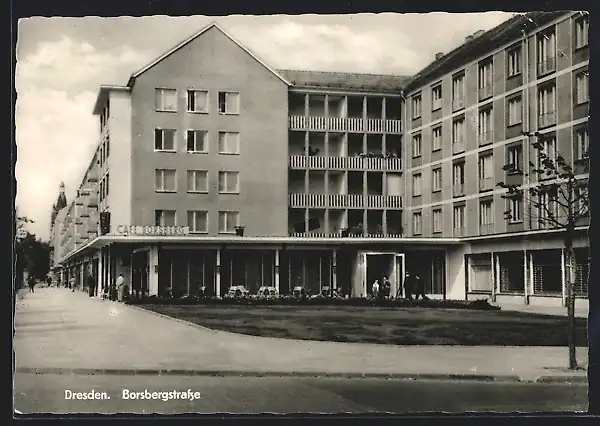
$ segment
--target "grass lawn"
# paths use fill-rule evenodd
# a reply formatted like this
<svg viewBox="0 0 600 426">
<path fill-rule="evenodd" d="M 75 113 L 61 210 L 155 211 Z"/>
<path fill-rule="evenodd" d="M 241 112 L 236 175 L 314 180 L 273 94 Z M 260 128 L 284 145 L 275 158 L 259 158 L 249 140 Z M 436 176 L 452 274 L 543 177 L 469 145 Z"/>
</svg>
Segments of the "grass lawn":
<svg viewBox="0 0 600 426">
<path fill-rule="evenodd" d="M 262 307 L 258 306 L 156 305 L 143 305 L 144 308 L 214 329 L 259 336 L 342 342 L 358 342 L 403 345 L 474 345 L 523 346 L 567 346 L 567 318 L 562 317 L 503 311 L 480 311 L 463 309 L 391 308 L 368 307 L 278 306 Z M 576 340 L 578 346 L 587 346 L 587 320 L 576 319 Z"/>
</svg>

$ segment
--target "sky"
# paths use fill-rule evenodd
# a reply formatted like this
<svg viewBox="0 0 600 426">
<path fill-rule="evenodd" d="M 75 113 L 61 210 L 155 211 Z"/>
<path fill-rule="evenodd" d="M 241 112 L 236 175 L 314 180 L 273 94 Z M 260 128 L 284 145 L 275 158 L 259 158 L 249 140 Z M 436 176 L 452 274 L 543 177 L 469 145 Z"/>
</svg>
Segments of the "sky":
<svg viewBox="0 0 600 426">
<path fill-rule="evenodd" d="M 487 30 L 510 18 L 512 14 L 500 12 L 453 14 L 439 12 L 426 14 L 296 15 L 206 17 L 202 16 L 180 17 L 157 16 L 141 17 L 28 18 L 19 21 L 17 45 L 16 90 L 16 129 L 17 159 L 15 172 L 17 181 L 16 205 L 19 213 L 35 221 L 27 226 L 29 231 L 44 239 L 48 239 L 51 208 L 57 197 L 60 181 L 65 183 L 68 202 L 72 201 L 98 143 L 99 129 L 98 118 L 91 114 L 100 85 L 125 85 L 130 75 L 212 21 L 216 21 L 239 41 L 274 68 L 412 75 L 430 63 L 437 52 L 447 52 L 464 42 L 465 37 L 479 30 Z"/>
</svg>

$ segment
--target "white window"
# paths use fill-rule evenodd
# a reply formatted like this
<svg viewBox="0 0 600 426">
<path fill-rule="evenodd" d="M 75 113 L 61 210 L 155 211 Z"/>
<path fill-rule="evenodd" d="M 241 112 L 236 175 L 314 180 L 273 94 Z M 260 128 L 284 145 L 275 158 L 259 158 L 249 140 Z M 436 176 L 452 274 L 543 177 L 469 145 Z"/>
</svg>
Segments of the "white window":
<svg viewBox="0 0 600 426">
<path fill-rule="evenodd" d="M 547 160 L 553 163 L 556 168 L 557 149 L 555 137 L 550 136 L 544 138 L 540 140 L 541 150 L 536 150 L 537 154 L 537 160 L 538 169 L 546 170 L 547 169 L 543 164 Z M 549 176 L 542 176 L 547 178 L 551 176 Z"/>
<path fill-rule="evenodd" d="M 482 143 L 491 142 L 493 133 L 492 116 L 492 110 L 491 106 L 483 109 L 482 108 L 479 112 L 478 126 L 479 140 Z"/>
<path fill-rule="evenodd" d="M 187 139 L 186 143 L 187 145 L 187 151 L 191 153 L 208 153 L 208 131 L 202 130 L 187 130 Z"/>
<path fill-rule="evenodd" d="M 422 195 L 422 175 L 419 173 L 413 175 L 413 196 L 418 196 Z"/>
<path fill-rule="evenodd" d="M 522 123 L 522 101 L 521 96 L 517 96 L 508 100 L 508 125 L 510 126 Z"/>
<path fill-rule="evenodd" d="M 481 155 L 479 158 L 479 176 L 480 180 L 488 179 L 492 179 L 493 169 L 493 154 L 488 154 L 486 155 Z"/>
<path fill-rule="evenodd" d="M 460 162 L 453 165 L 453 179 L 454 195 L 458 196 L 464 193 L 464 162 Z"/>
<path fill-rule="evenodd" d="M 539 194 L 538 199 L 538 219 L 540 227 L 545 227 L 553 225 L 558 219 L 558 212 L 557 193 L 554 191 L 544 191 Z"/>
<path fill-rule="evenodd" d="M 208 171 L 204 170 L 187 170 L 187 192 L 191 192 L 198 193 L 196 192 L 204 193 L 208 192 Z"/>
<path fill-rule="evenodd" d="M 208 232 L 208 211 L 187 211 L 187 221 L 190 232 L 200 233 L 204 233 Z"/>
<path fill-rule="evenodd" d="M 457 205 L 453 207 L 453 228 L 456 230 L 461 230 L 464 228 L 465 222 L 465 205 Z"/>
<path fill-rule="evenodd" d="M 421 117 L 421 94 L 417 94 L 412 96 L 412 118 L 415 119 Z"/>
<path fill-rule="evenodd" d="M 239 154 L 240 150 L 240 140 L 239 133 L 235 132 L 219 132 L 219 141 L 218 139 L 219 147 L 218 145 L 219 154 Z"/>
<path fill-rule="evenodd" d="M 581 184 L 573 188 L 575 189 L 573 194 L 575 202 L 574 205 L 574 215 L 584 216 L 589 214 L 589 195 L 588 188 L 586 184 Z"/>
<path fill-rule="evenodd" d="M 459 118 L 461 119 L 454 120 L 452 124 L 452 136 L 453 144 L 458 144 L 464 141 L 464 135 L 465 119 L 463 118 Z"/>
<path fill-rule="evenodd" d="M 437 151 L 442 149 L 442 128 L 443 127 L 439 126 L 433 129 L 432 130 L 432 151 Z"/>
<path fill-rule="evenodd" d="M 580 18 L 575 21 L 576 27 L 576 49 L 584 47 L 588 45 L 589 21 L 587 16 L 585 16 Z"/>
<path fill-rule="evenodd" d="M 493 84 L 493 60 L 487 60 L 480 65 L 478 70 L 479 86 L 480 91 L 482 89 L 491 88 Z M 491 96 L 491 91 L 490 94 Z"/>
<path fill-rule="evenodd" d="M 235 232 L 235 228 L 239 225 L 239 212 L 235 211 L 219 211 L 219 233 L 231 233 Z"/>
<path fill-rule="evenodd" d="M 509 206 L 509 216 L 510 214 L 509 221 L 511 223 L 517 223 L 522 221 L 522 203 L 523 201 L 521 197 L 512 196 L 514 197 L 509 198 L 508 202 Z"/>
<path fill-rule="evenodd" d="M 508 163 L 514 171 L 518 171 L 522 170 L 522 166 L 523 150 L 521 144 L 516 146 L 512 146 L 507 149 L 508 155 Z"/>
<path fill-rule="evenodd" d="M 442 226 L 443 222 L 442 215 L 442 209 L 434 209 L 432 212 L 432 216 L 433 232 L 436 233 L 442 232 L 443 227 Z"/>
<path fill-rule="evenodd" d="M 239 171 L 219 171 L 219 193 L 239 193 Z"/>
<path fill-rule="evenodd" d="M 465 74 L 461 74 L 453 77 L 452 83 L 453 85 L 453 89 L 452 96 L 453 104 L 460 103 L 464 106 L 465 90 Z"/>
<path fill-rule="evenodd" d="M 431 88 L 432 96 L 432 110 L 434 111 L 440 109 L 442 106 L 442 88 L 441 84 Z"/>
<path fill-rule="evenodd" d="M 576 79 L 577 87 L 577 104 L 581 104 L 589 101 L 589 88 L 588 73 L 589 72 L 585 71 L 577 75 Z"/>
<path fill-rule="evenodd" d="M 422 233 L 422 213 L 420 212 L 415 212 L 417 213 L 413 213 L 413 235 L 418 235 Z"/>
<path fill-rule="evenodd" d="M 155 91 L 155 107 L 156 111 L 166 111 L 173 112 L 177 111 L 177 90 L 173 89 L 157 88 Z"/>
<path fill-rule="evenodd" d="M 155 210 L 155 226 L 176 226 L 176 210 Z"/>
<path fill-rule="evenodd" d="M 160 192 L 176 192 L 176 170 L 172 169 L 155 169 L 155 191 Z"/>
<path fill-rule="evenodd" d="M 543 34 L 540 34 L 538 38 L 538 62 L 543 62 L 547 60 L 555 58 L 556 42 L 556 37 L 554 31 Z"/>
<path fill-rule="evenodd" d="M 484 226 L 493 224 L 493 200 L 488 200 L 486 201 L 481 201 L 479 211 L 479 219 L 480 225 Z"/>
<path fill-rule="evenodd" d="M 577 158 L 580 159 L 589 158 L 589 133 L 587 129 L 580 129 L 576 131 L 577 147 Z"/>
<path fill-rule="evenodd" d="M 422 138 L 421 134 L 418 134 L 413 136 L 412 141 L 412 156 L 413 158 L 420 157 L 421 155 L 422 142 Z"/>
<path fill-rule="evenodd" d="M 175 151 L 175 147 L 176 129 L 155 129 L 154 136 L 154 145 L 155 151 Z"/>
<path fill-rule="evenodd" d="M 209 108 L 208 91 L 202 90 L 187 90 L 187 111 L 194 113 L 207 113 Z"/>
<path fill-rule="evenodd" d="M 540 118 L 540 127 L 545 127 L 549 125 L 554 124 L 555 120 L 556 101 L 555 96 L 555 85 L 551 85 L 540 88 L 538 92 L 538 114 Z"/>
<path fill-rule="evenodd" d="M 235 92 L 218 92 L 219 112 L 221 114 L 239 114 L 240 106 L 240 97 L 239 93 Z"/>
<path fill-rule="evenodd" d="M 441 167 L 432 170 L 432 190 L 433 192 L 437 192 L 442 190 L 442 171 Z"/>
<path fill-rule="evenodd" d="M 507 52 L 507 67 L 508 77 L 512 77 L 521 73 L 521 61 L 522 51 L 521 47 L 517 47 Z"/>
</svg>

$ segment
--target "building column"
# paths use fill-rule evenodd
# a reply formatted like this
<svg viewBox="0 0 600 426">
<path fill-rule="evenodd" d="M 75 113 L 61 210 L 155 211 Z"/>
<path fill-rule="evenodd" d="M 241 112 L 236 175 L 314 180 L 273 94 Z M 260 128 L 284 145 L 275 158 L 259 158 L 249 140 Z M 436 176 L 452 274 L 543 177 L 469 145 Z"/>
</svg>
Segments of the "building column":
<svg viewBox="0 0 600 426">
<path fill-rule="evenodd" d="M 567 306 L 567 289 L 566 282 L 567 284 L 566 275 L 567 272 L 566 267 L 566 259 L 565 250 L 561 248 L 561 280 L 562 286 L 561 284 L 562 292 L 561 290 L 562 302 L 562 306 Z"/>
<path fill-rule="evenodd" d="M 159 255 L 157 246 L 153 246 L 149 251 L 148 256 L 148 264 L 149 268 L 148 279 L 148 296 L 158 296 L 159 284 Z"/>
<path fill-rule="evenodd" d="M 528 254 L 527 250 L 524 250 L 524 259 L 523 257 L 524 263 L 524 301 L 525 305 L 529 305 L 529 290 L 528 267 Z"/>
<path fill-rule="evenodd" d="M 275 252 L 275 266 L 274 285 L 277 292 L 278 293 L 279 293 L 280 287 L 280 249 L 276 249 Z"/>
<path fill-rule="evenodd" d="M 492 251 L 490 254 L 491 258 L 491 270 L 492 278 L 491 295 L 491 299 L 494 304 L 496 300 L 497 288 L 496 270 L 495 265 L 495 255 Z"/>
<path fill-rule="evenodd" d="M 98 268 L 96 280 L 96 294 L 98 297 L 102 297 L 103 289 L 103 275 L 104 259 L 104 255 L 103 250 L 101 247 L 100 252 L 98 258 Z"/>
<path fill-rule="evenodd" d="M 500 263 L 500 259 L 498 255 L 496 255 L 498 254 L 494 255 L 494 261 L 493 266 L 495 279 L 496 291 L 498 293 L 502 292 L 501 291 L 501 284 Z"/>
<path fill-rule="evenodd" d="M 217 297 L 221 295 L 221 249 L 219 248 L 216 252 L 216 263 L 215 290 L 215 294 Z"/>
<path fill-rule="evenodd" d="M 337 290 L 337 250 L 334 249 L 332 253 L 332 281 L 331 285 L 333 290 Z"/>
</svg>

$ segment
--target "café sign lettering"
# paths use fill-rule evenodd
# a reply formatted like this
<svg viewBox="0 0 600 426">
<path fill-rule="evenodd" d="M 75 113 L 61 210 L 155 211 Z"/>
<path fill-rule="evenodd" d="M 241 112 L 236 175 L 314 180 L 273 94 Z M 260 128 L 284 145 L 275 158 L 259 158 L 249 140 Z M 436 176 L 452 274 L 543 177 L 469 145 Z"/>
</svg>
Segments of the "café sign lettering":
<svg viewBox="0 0 600 426">
<path fill-rule="evenodd" d="M 189 227 L 177 226 L 151 226 L 129 225 L 119 225 L 116 230 L 118 234 L 122 235 L 137 236 L 184 236 L 189 235 Z"/>
</svg>

